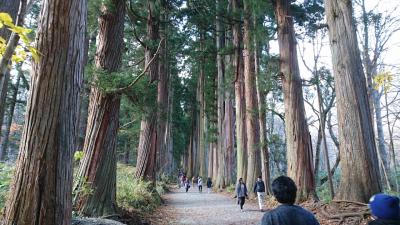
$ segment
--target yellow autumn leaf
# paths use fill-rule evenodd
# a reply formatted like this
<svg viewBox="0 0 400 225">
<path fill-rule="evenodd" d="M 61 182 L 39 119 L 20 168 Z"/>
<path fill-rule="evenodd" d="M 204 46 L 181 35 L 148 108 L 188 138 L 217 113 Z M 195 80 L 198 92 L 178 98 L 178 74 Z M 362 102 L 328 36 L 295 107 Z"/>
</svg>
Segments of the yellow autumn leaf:
<svg viewBox="0 0 400 225">
<path fill-rule="evenodd" d="M 8 25 L 6 24 L 12 24 L 13 21 L 11 17 L 8 13 L 3 13 L 5 12 L 1 13 L 0 14 L 0 22 L 1 20 L 4 24 Z"/>
<path fill-rule="evenodd" d="M 6 40 L 4 38 L 0 37 L 0 42 L 1 44 L 5 44 L 6 42 Z"/>
<path fill-rule="evenodd" d="M 36 51 L 38 50 L 30 46 L 28 46 L 28 48 L 32 56 L 35 61 L 35 62 L 39 62 L 39 60 L 40 56 L 38 51 Z"/>
<path fill-rule="evenodd" d="M 17 26 L 13 26 L 9 28 L 10 31 L 11 29 L 11 31 L 16 33 L 20 35 L 25 35 L 31 32 L 33 30 L 29 29 L 23 27 Z"/>
<path fill-rule="evenodd" d="M 26 35 L 22 34 L 19 35 L 21 39 L 24 43 L 24 44 L 28 45 L 31 41 Z"/>
<path fill-rule="evenodd" d="M 380 88 L 384 88 L 383 89 L 386 93 L 392 85 L 393 78 L 393 74 L 390 72 L 387 71 L 376 75 L 373 80 L 374 80 L 374 89 L 379 90 Z"/>
<path fill-rule="evenodd" d="M 20 55 L 13 55 L 11 60 L 13 61 L 11 62 L 18 63 L 22 62 L 26 59 Z"/>
</svg>

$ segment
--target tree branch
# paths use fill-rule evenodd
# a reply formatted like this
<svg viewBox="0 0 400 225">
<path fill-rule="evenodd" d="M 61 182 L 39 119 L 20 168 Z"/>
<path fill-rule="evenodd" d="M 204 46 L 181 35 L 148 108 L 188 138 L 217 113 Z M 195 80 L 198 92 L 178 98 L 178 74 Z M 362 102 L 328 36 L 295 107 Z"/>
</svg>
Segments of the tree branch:
<svg viewBox="0 0 400 225">
<path fill-rule="evenodd" d="M 121 93 L 125 91 L 134 85 L 144 76 L 148 69 L 155 59 L 159 53 L 160 49 L 161 49 L 162 43 L 165 39 L 166 38 L 162 38 L 159 43 L 158 47 L 155 53 L 151 59 L 147 64 L 141 74 L 140 74 L 128 85 L 126 87 L 118 88 L 106 91 L 109 93 Z"/>
</svg>

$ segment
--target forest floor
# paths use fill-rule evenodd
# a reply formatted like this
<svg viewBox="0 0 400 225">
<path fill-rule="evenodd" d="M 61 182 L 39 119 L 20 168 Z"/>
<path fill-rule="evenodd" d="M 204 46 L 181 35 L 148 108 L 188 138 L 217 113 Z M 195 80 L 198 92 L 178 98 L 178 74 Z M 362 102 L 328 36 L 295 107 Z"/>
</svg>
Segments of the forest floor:
<svg viewBox="0 0 400 225">
<path fill-rule="evenodd" d="M 190 225 L 194 224 L 221 225 L 229 225 L 234 224 L 247 225 L 260 224 L 261 219 L 265 212 L 259 212 L 257 202 L 254 200 L 247 201 L 244 207 L 244 212 L 240 212 L 240 207 L 236 204 L 238 200 L 232 198 L 233 194 L 224 192 L 220 193 L 211 192 L 209 195 L 206 190 L 199 194 L 197 188 L 191 188 L 187 194 L 184 189 L 173 188 L 163 196 L 164 204 L 158 208 L 156 212 L 151 215 L 147 218 L 152 225 Z M 365 225 L 370 219 L 369 210 L 365 205 L 361 205 L 357 203 L 345 202 L 334 202 L 327 204 L 320 202 L 315 203 L 307 202 L 301 205 L 313 212 L 322 225 Z M 271 198 L 267 200 L 266 209 L 272 209 L 279 204 Z"/>
</svg>

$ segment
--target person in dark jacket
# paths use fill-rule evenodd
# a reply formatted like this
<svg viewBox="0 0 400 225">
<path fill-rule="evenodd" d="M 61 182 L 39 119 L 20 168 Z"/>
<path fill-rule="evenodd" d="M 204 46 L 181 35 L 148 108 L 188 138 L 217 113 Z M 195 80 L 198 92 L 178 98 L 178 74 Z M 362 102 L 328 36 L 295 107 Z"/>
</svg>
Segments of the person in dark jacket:
<svg viewBox="0 0 400 225">
<path fill-rule="evenodd" d="M 369 206 L 371 210 L 372 214 L 372 216 L 376 219 L 367 223 L 370 225 L 400 225 L 400 207 L 399 205 L 400 201 L 398 197 L 384 194 L 377 194 L 373 196 L 372 196 L 369 202 Z"/>
<path fill-rule="evenodd" d="M 185 182 L 184 186 L 185 184 L 185 189 L 187 193 L 190 188 L 191 187 L 189 179 L 186 179 Z"/>
<path fill-rule="evenodd" d="M 262 213 L 263 209 L 265 194 L 265 185 L 263 180 L 262 180 L 261 176 L 259 176 L 255 184 L 253 192 L 258 195 L 257 196 L 259 205 L 260 212 L 261 211 Z"/>
<path fill-rule="evenodd" d="M 208 176 L 207 182 L 206 182 L 208 194 L 211 192 L 212 182 L 211 178 L 209 177 Z"/>
<path fill-rule="evenodd" d="M 235 199 L 237 196 L 238 200 L 238 204 L 240 205 L 241 212 L 243 212 L 243 206 L 245 203 L 245 198 L 247 198 L 248 197 L 246 184 L 244 183 L 242 178 L 239 178 L 238 185 L 237 183 L 236 190 L 236 194 Z"/>
<path fill-rule="evenodd" d="M 273 181 L 272 186 L 272 190 L 273 194 L 278 202 L 281 203 L 278 207 L 264 214 L 261 223 L 263 225 L 319 225 L 319 223 L 313 214 L 305 209 L 299 206 L 294 204 L 295 203 L 297 188 L 293 180 L 286 176 L 280 176 Z"/>
</svg>

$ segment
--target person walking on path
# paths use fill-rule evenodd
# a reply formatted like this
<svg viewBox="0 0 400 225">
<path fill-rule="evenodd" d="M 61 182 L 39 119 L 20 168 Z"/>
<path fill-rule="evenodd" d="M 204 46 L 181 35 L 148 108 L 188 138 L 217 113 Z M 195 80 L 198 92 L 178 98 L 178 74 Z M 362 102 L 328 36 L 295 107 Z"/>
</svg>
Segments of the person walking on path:
<svg viewBox="0 0 400 225">
<path fill-rule="evenodd" d="M 208 177 L 206 185 L 207 185 L 207 191 L 209 195 L 211 192 L 212 182 L 210 177 Z"/>
<path fill-rule="evenodd" d="M 202 178 L 199 176 L 197 181 L 198 189 L 201 194 L 202 191 Z"/>
<path fill-rule="evenodd" d="M 243 206 L 245 203 L 245 198 L 247 198 L 248 197 L 246 184 L 244 183 L 242 178 L 240 178 L 236 187 L 236 196 L 234 198 L 238 197 L 238 203 L 240 206 L 241 212 L 243 212 Z"/>
<path fill-rule="evenodd" d="M 186 181 L 187 179 L 185 174 L 183 174 L 183 176 L 181 178 L 181 186 L 184 187 L 186 183 Z"/>
<path fill-rule="evenodd" d="M 320 225 L 318 221 L 313 214 L 309 211 L 299 206 L 294 204 L 295 203 L 297 188 L 293 180 L 286 176 L 280 176 L 273 181 L 272 186 L 272 192 L 276 199 L 281 205 L 274 209 L 264 214 L 263 219 L 262 217 L 261 225 Z"/>
<path fill-rule="evenodd" d="M 255 182 L 254 190 L 253 190 L 256 195 L 257 193 L 258 202 L 260 211 L 262 212 L 263 210 L 264 201 L 265 197 L 265 186 L 264 182 L 261 177 L 260 175 L 257 179 L 256 184 Z"/>
<path fill-rule="evenodd" d="M 372 196 L 369 202 L 369 207 L 371 210 L 372 215 L 375 220 L 369 222 L 368 225 L 400 225 L 400 210 L 399 203 L 400 201 L 398 197 L 384 194 L 377 194 L 373 196 Z"/>
<path fill-rule="evenodd" d="M 187 193 L 190 187 L 191 187 L 189 179 L 186 179 L 185 184 L 185 189 Z"/>
</svg>

